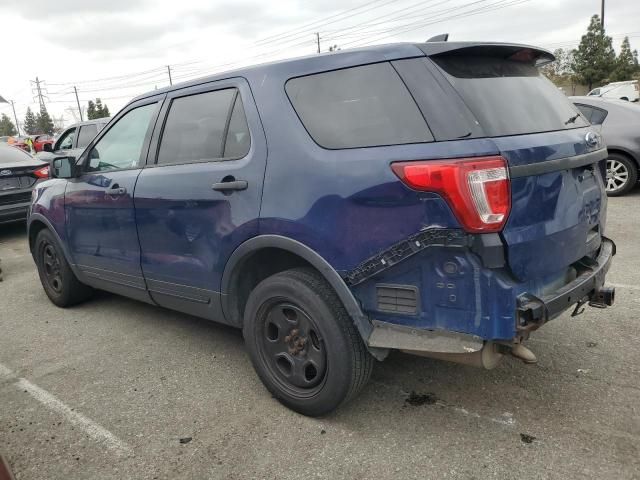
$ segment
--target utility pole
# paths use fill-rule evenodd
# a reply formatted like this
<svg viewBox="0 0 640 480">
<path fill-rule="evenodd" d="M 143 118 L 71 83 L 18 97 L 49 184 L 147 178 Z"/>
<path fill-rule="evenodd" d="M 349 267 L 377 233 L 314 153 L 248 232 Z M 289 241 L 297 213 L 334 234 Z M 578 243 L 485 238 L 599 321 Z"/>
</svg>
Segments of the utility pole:
<svg viewBox="0 0 640 480">
<path fill-rule="evenodd" d="M 320 40 L 320 36 L 319 32 L 316 32 L 315 35 L 316 35 L 317 45 L 317 53 L 319 54 L 321 53 Z"/>
<path fill-rule="evenodd" d="M 601 27 L 604 32 L 605 11 L 605 0 L 601 0 Z"/>
<path fill-rule="evenodd" d="M 170 65 L 167 65 L 167 69 L 169 80 L 170 85 L 172 85 L 172 81 Z"/>
<path fill-rule="evenodd" d="M 83 120 L 83 115 L 79 100 L 76 86 L 73 86 L 74 90 L 78 108 L 80 119 L 81 122 L 85 120 Z"/>
<path fill-rule="evenodd" d="M 20 136 L 20 128 L 18 122 L 18 120 L 15 109 L 15 102 L 12 100 L 11 99 L 9 103 L 11 104 L 14 116 L 15 121 L 16 123 L 16 127 L 18 136 Z"/>
<path fill-rule="evenodd" d="M 41 110 L 46 109 L 44 102 L 44 97 L 42 91 L 41 84 L 44 81 L 40 81 L 38 77 L 37 76 L 35 82 L 31 81 L 33 82 L 31 83 L 35 83 L 37 95 Z"/>
</svg>

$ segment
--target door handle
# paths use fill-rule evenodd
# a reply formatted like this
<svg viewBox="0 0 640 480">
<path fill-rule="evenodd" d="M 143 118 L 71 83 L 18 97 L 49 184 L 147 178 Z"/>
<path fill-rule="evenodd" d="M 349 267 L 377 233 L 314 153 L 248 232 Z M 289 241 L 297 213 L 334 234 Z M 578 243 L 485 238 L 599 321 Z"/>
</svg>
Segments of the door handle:
<svg viewBox="0 0 640 480">
<path fill-rule="evenodd" d="M 106 191 L 106 194 L 111 196 L 118 195 L 123 195 L 127 193 L 127 192 L 126 188 L 122 187 L 120 187 L 116 184 L 111 188 Z"/>
<path fill-rule="evenodd" d="M 245 190 L 248 188 L 248 182 L 243 180 L 231 180 L 227 181 L 224 181 L 212 184 L 211 188 L 216 191 L 227 192 Z"/>
</svg>

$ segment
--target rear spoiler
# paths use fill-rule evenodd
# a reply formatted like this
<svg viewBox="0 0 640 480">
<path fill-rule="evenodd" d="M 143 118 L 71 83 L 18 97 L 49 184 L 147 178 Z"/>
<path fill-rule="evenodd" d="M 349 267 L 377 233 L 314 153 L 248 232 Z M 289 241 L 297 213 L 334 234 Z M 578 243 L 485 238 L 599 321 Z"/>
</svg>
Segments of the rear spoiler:
<svg viewBox="0 0 640 480">
<path fill-rule="evenodd" d="M 467 55 L 494 57 L 515 60 L 530 63 L 536 66 L 541 66 L 552 62 L 556 59 L 550 51 L 533 46 L 520 44 L 497 43 L 461 42 L 429 41 L 426 43 L 416 44 L 428 57 Z"/>
</svg>

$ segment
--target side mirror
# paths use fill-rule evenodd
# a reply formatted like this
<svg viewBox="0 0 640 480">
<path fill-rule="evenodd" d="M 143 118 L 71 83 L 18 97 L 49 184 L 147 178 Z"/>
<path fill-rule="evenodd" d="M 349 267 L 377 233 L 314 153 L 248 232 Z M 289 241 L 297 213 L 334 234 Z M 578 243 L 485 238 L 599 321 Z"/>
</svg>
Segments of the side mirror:
<svg viewBox="0 0 640 480">
<path fill-rule="evenodd" d="M 49 152 L 53 152 L 53 147 L 51 143 L 45 143 L 43 146 L 43 151 Z"/>
<path fill-rule="evenodd" d="M 75 157 L 58 157 L 53 160 L 52 165 L 52 178 L 66 178 L 66 179 L 75 177 L 77 172 L 76 161 Z"/>
</svg>

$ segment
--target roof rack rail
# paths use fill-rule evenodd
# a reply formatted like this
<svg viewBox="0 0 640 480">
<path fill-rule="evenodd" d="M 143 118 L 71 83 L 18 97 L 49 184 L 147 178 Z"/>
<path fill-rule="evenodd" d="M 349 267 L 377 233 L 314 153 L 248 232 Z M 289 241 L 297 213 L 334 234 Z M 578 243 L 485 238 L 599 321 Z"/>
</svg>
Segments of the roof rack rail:
<svg viewBox="0 0 640 480">
<path fill-rule="evenodd" d="M 444 42 L 448 41 L 449 34 L 447 33 L 443 34 L 440 34 L 432 37 L 427 40 L 427 42 Z"/>
</svg>

